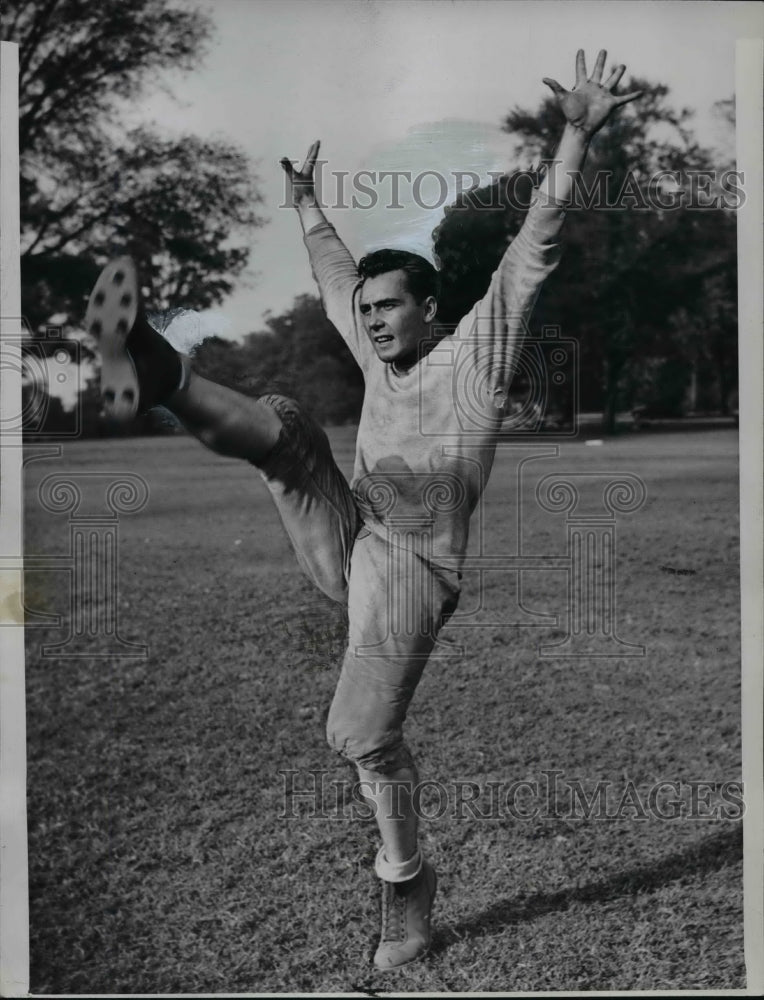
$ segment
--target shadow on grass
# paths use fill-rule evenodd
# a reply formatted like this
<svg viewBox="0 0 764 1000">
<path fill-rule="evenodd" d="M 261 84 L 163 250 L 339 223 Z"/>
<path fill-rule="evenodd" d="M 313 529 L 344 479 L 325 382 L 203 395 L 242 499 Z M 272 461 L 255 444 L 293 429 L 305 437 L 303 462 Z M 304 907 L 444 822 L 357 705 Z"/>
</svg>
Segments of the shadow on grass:
<svg viewBox="0 0 764 1000">
<path fill-rule="evenodd" d="M 519 896 L 501 899 L 484 911 L 436 934 L 431 953 L 436 954 L 455 942 L 466 937 L 489 936 L 500 933 L 509 925 L 532 921 L 547 914 L 566 910 L 571 903 L 593 903 L 604 902 L 645 891 L 655 890 L 684 877 L 692 877 L 704 872 L 711 872 L 742 859 L 742 823 L 732 829 L 710 837 L 682 851 L 670 855 L 661 860 L 613 875 L 608 879 L 551 893 L 538 893 L 528 896 Z"/>
</svg>

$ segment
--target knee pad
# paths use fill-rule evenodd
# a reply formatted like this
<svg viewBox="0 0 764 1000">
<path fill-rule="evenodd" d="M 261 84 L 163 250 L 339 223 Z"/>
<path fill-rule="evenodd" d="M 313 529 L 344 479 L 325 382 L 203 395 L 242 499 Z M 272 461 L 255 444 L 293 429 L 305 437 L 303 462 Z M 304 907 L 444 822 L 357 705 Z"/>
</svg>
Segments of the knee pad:
<svg viewBox="0 0 764 1000">
<path fill-rule="evenodd" d="M 272 393 L 259 397 L 258 401 L 272 409 L 280 419 L 282 426 L 278 441 L 267 458 L 259 466 L 269 479 L 278 474 L 284 474 L 285 470 L 296 465 L 309 468 L 315 463 L 315 456 L 319 454 L 326 458 L 331 458 L 331 450 L 327 436 L 323 430 L 294 398 Z"/>
</svg>

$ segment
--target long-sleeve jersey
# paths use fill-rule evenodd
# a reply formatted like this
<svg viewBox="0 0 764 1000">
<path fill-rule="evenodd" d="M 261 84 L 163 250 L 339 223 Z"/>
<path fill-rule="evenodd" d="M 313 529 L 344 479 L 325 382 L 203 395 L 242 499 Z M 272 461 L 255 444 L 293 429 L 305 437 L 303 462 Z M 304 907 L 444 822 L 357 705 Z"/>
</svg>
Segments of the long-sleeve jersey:
<svg viewBox="0 0 764 1000">
<path fill-rule="evenodd" d="M 492 277 L 487 293 L 462 319 L 453 334 L 444 335 L 413 367 L 400 374 L 393 365 L 380 360 L 364 327 L 360 307 L 361 281 L 353 258 L 327 221 L 307 232 L 305 242 L 327 316 L 345 340 L 365 376 L 365 394 L 358 431 L 352 489 L 367 528 L 397 546 L 412 550 L 428 561 L 458 571 L 467 547 L 470 518 L 484 489 L 492 467 L 510 383 L 527 326 L 540 286 L 559 261 L 560 249 L 556 241 L 564 216 L 563 208 L 539 195 Z"/>
</svg>

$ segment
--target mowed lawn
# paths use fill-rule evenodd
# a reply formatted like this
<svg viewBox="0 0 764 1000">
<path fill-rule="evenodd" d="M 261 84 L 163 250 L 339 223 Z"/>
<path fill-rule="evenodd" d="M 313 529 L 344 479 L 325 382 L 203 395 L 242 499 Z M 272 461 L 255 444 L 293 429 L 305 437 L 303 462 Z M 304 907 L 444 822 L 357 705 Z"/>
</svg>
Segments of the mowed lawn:
<svg viewBox="0 0 764 1000">
<path fill-rule="evenodd" d="M 428 785 L 422 839 L 440 877 L 433 950 L 425 960 L 393 974 L 377 974 L 370 964 L 378 932 L 378 884 L 371 868 L 377 844 L 374 822 L 359 816 L 351 798 L 353 772 L 325 747 L 324 724 L 342 652 L 343 614 L 302 577 L 256 469 L 212 455 L 187 437 L 66 444 L 63 459 L 31 462 L 27 470 L 26 548 L 30 554 L 67 555 L 69 515 L 43 511 L 36 487 L 50 473 L 133 472 L 146 479 L 151 494 L 144 510 L 120 517 L 118 618 L 121 637 L 150 647 L 147 659 L 42 657 L 41 645 L 65 639 L 71 600 L 66 572 L 28 573 L 27 608 L 64 614 L 64 627 L 29 629 L 27 663 L 32 992 L 90 993 L 609 990 L 742 988 L 745 984 L 742 933 L 742 824 L 721 807 L 740 776 L 740 728 L 737 439 L 735 430 L 622 436 L 595 448 L 582 442 L 560 443 L 558 456 L 526 463 L 519 527 L 515 454 L 500 452 L 483 507 L 483 552 L 516 553 L 518 531 L 526 554 L 566 555 L 565 515 L 543 511 L 534 500 L 535 484 L 548 473 L 630 473 L 643 479 L 649 496 L 641 510 L 617 518 L 616 629 L 622 640 L 646 646 L 644 657 L 539 657 L 538 645 L 558 641 L 566 629 L 517 627 L 518 614 L 565 612 L 565 574 L 559 570 L 527 570 L 520 581 L 507 570 L 484 575 L 482 597 L 474 574 L 465 576 L 461 618 L 443 631 L 445 655 L 429 664 L 409 715 L 408 736 Z M 608 810 L 579 815 L 569 807 L 575 782 L 588 794 L 607 781 Z M 353 429 L 330 432 L 339 463 L 351 471 Z M 325 771 L 324 798 L 285 800 L 285 782 L 307 789 Z M 658 782 L 677 782 L 658 798 L 666 819 L 645 805 Z M 530 783 L 511 797 L 505 791 L 519 780 Z"/>
</svg>

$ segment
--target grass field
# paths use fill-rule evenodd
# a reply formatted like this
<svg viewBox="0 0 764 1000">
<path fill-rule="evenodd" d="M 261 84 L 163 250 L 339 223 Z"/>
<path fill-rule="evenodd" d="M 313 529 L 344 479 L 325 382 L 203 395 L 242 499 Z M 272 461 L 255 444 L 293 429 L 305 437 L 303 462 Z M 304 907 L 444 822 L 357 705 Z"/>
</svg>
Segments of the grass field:
<svg viewBox="0 0 764 1000">
<path fill-rule="evenodd" d="M 251 467 L 214 456 L 187 438 L 73 443 L 59 460 L 32 461 L 27 470 L 26 552 L 66 555 L 69 515 L 45 513 L 37 498 L 37 484 L 51 472 L 133 471 L 150 484 L 148 506 L 119 520 L 119 627 L 123 638 L 150 646 L 147 660 L 42 658 L 41 644 L 62 639 L 67 629 L 30 628 L 27 659 L 32 991 L 39 993 L 608 990 L 743 988 L 745 984 L 742 944 L 742 825 L 719 810 L 720 793 L 692 783 L 740 780 L 737 441 L 733 429 L 698 433 L 624 436 L 597 447 L 562 443 L 559 457 L 530 463 L 521 529 L 528 551 L 560 556 L 565 550 L 565 517 L 544 512 L 533 501 L 533 483 L 548 472 L 630 472 L 643 478 L 649 497 L 641 510 L 617 520 L 617 627 L 622 639 L 647 646 L 644 658 L 540 659 L 537 644 L 554 640 L 552 629 L 468 626 L 512 606 L 512 579 L 505 573 L 486 579 L 484 608 L 467 622 L 449 624 L 443 637 L 467 652 L 430 662 L 409 715 L 408 737 L 425 778 L 487 794 L 491 784 L 525 780 L 543 789 L 559 771 L 555 800 L 533 815 L 534 793 L 515 799 L 527 818 L 500 811 L 445 808 L 432 785 L 423 842 L 440 875 L 433 948 L 426 960 L 393 974 L 377 974 L 369 964 L 378 932 L 378 887 L 371 867 L 377 844 L 374 822 L 355 817 L 349 797 L 352 772 L 325 747 L 323 728 L 341 654 L 343 615 L 302 579 L 260 479 Z M 513 463 L 500 455 L 485 500 L 485 551 L 510 551 L 514 536 Z M 66 573 L 29 573 L 27 607 L 67 614 L 69 595 Z M 564 608 L 565 584 L 561 572 L 526 572 L 522 602 L 539 611 Z M 293 818 L 284 818 L 285 768 L 296 772 L 295 785 L 309 787 L 311 768 L 328 771 L 324 819 L 311 814 L 308 799 L 294 800 Z M 685 812 L 671 820 L 622 802 L 628 788 L 637 789 L 643 803 L 658 781 L 674 781 Z M 606 780 L 619 807 L 610 817 L 572 815 L 565 799 L 576 780 L 589 793 Z M 346 427 L 331 433 L 339 463 L 350 471 L 354 432 Z M 467 578 L 461 605 L 467 612 L 475 605 L 476 582 Z"/>
</svg>

